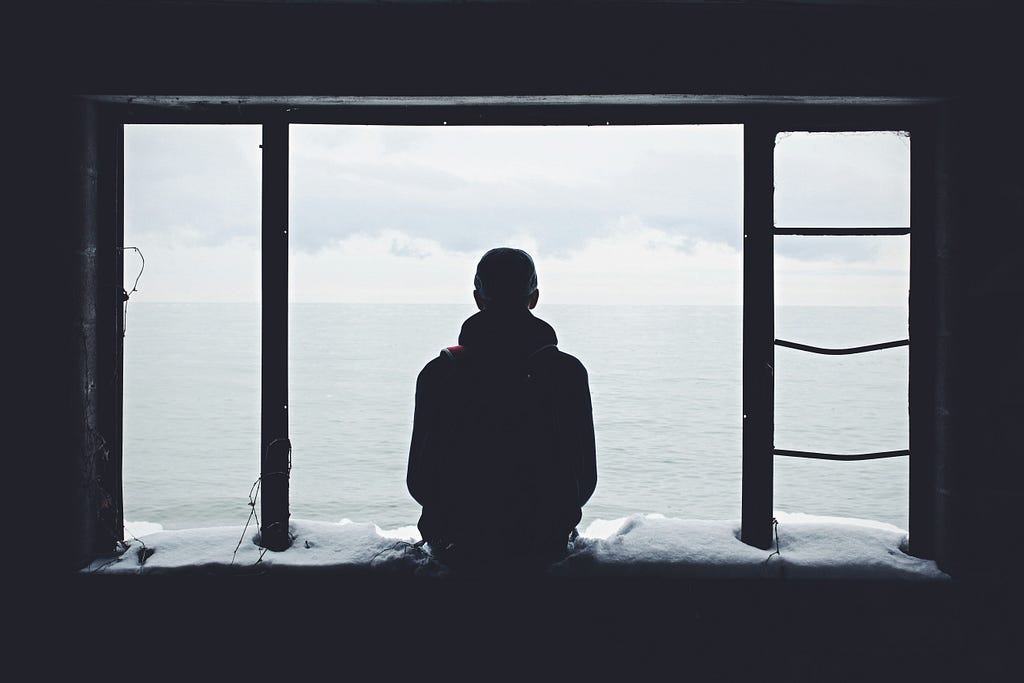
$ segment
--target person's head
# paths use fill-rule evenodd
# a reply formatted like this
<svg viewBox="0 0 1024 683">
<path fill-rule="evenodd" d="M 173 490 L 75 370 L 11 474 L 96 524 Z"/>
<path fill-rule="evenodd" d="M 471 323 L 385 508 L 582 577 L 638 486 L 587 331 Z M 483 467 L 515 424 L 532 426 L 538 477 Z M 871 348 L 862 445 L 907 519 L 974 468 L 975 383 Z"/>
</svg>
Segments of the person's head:
<svg viewBox="0 0 1024 683">
<path fill-rule="evenodd" d="M 539 298 L 536 270 L 532 259 L 525 251 L 506 247 L 492 249 L 484 254 L 476 268 L 474 298 L 479 309 L 499 309 L 534 308 Z"/>
</svg>

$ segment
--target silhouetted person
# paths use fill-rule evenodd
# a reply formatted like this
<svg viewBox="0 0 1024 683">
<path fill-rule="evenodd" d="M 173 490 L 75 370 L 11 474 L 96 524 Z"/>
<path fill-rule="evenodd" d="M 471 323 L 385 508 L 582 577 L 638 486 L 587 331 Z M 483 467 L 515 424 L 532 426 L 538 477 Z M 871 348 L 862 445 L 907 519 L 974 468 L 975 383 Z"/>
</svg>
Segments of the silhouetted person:
<svg viewBox="0 0 1024 683">
<path fill-rule="evenodd" d="M 539 298 L 534 262 L 525 251 L 500 247 L 486 252 L 477 266 L 474 295 L 479 311 L 463 323 L 457 346 L 446 349 L 422 369 L 417 380 L 414 424 L 407 477 L 409 492 L 424 507 L 417 527 L 437 558 L 457 571 L 535 571 L 564 556 L 586 503 L 596 487 L 596 461 L 592 409 L 587 373 L 578 359 L 557 349 L 554 328 L 531 313 Z"/>
</svg>

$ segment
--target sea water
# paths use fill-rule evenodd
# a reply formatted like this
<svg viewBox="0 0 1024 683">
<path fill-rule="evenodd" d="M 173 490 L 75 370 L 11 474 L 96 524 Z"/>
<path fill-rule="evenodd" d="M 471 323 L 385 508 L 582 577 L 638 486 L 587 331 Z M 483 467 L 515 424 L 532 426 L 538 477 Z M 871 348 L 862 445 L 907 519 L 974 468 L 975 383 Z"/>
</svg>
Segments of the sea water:
<svg viewBox="0 0 1024 683">
<path fill-rule="evenodd" d="M 597 442 L 598 484 L 581 524 L 640 512 L 695 519 L 739 519 L 741 506 L 741 391 L 742 311 L 741 307 L 540 305 L 534 313 L 554 326 L 562 350 L 578 357 L 589 371 Z M 249 499 L 260 465 L 260 310 L 258 304 L 132 303 L 128 312 L 124 360 L 124 515 L 133 522 L 156 522 L 168 529 L 244 524 L 250 514 Z M 416 524 L 420 508 L 407 492 L 405 480 L 417 372 L 444 347 L 455 344 L 462 321 L 476 311 L 471 305 L 292 304 L 289 325 L 289 427 L 292 446 L 291 515 L 300 519 L 338 521 L 345 518 L 391 528 Z M 908 447 L 908 351 L 905 347 L 852 356 L 820 356 L 778 347 L 775 353 L 775 447 L 786 449 L 847 453 L 894 450 Z M 775 510 L 876 519 L 907 528 L 909 470 L 906 456 L 858 463 L 774 457 Z M 776 337 L 818 346 L 852 346 L 907 338 L 905 307 L 777 307 Z"/>
</svg>

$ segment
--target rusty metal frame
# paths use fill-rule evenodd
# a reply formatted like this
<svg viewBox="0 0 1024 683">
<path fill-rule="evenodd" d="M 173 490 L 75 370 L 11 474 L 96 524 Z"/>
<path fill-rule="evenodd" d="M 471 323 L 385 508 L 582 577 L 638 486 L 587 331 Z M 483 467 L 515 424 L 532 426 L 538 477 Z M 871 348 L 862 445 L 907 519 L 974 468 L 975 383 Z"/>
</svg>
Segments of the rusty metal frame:
<svg viewBox="0 0 1024 683">
<path fill-rule="evenodd" d="M 777 131 L 771 123 L 751 122 L 744 125 L 743 301 L 742 388 L 742 464 L 741 541 L 766 550 L 771 545 L 773 525 L 774 413 L 774 255 L 773 231 L 774 201 L 774 150 Z"/>
<path fill-rule="evenodd" d="M 755 162 L 757 173 L 745 173 L 744 344 L 744 396 L 743 541 L 764 548 L 770 540 L 772 515 L 770 458 L 775 455 L 845 461 L 910 456 L 909 551 L 920 557 L 935 558 L 937 542 L 947 534 L 940 520 L 938 477 L 947 456 L 939 450 L 946 365 L 939 362 L 939 320 L 944 304 L 941 297 L 948 287 L 948 272 L 938 267 L 944 261 L 936 243 L 937 194 L 935 157 L 937 146 L 936 109 L 928 108 L 914 112 L 887 112 L 879 109 L 864 119 L 846 109 L 834 113 L 800 111 L 759 118 L 759 128 L 752 128 L 745 151 L 745 167 Z M 906 345 L 910 347 L 908 411 L 910 438 L 909 449 L 857 454 L 835 454 L 774 448 L 771 421 L 774 399 L 772 380 L 774 362 L 765 337 L 774 322 L 746 309 L 752 306 L 774 309 L 771 240 L 777 235 L 911 235 L 908 339 L 843 349 L 828 349 L 774 339 L 771 344 L 828 355 L 869 352 Z M 767 170 L 766 150 L 778 133 L 793 131 L 822 132 L 863 131 L 871 130 L 908 131 L 912 141 L 911 168 L 911 220 L 909 226 L 874 228 L 796 228 L 775 226 L 771 197 L 774 192 L 774 163 Z"/>
<path fill-rule="evenodd" d="M 261 98 L 185 101 L 178 97 L 86 97 L 88 107 L 103 107 L 117 126 L 132 123 L 252 123 L 264 125 L 263 256 L 263 370 L 261 446 L 261 481 L 263 489 L 263 546 L 278 549 L 287 547 L 288 479 L 290 456 L 287 427 L 287 138 L 290 123 L 413 125 L 601 125 L 744 124 L 744 194 L 743 463 L 742 540 L 762 548 L 770 546 L 772 513 L 774 319 L 773 314 L 773 238 L 775 234 L 833 234 L 830 228 L 776 228 L 773 223 L 773 146 L 777 131 L 908 130 L 913 138 L 910 336 L 913 341 L 910 372 L 911 468 L 911 550 L 920 556 L 933 557 L 936 533 L 943 531 L 935 516 L 937 406 L 944 374 L 936 355 L 939 309 L 946 286 L 930 222 L 934 220 L 934 122 L 940 98 L 813 98 L 646 96 L 628 95 L 560 98 L 496 97 L 384 98 Z M 869 228 L 867 234 L 906 234 L 905 228 Z M 102 401 L 121 420 L 120 401 L 108 395 Z M 119 378 L 120 355 L 115 349 L 110 369 Z M 123 226 L 118 218 L 114 239 L 123 239 Z M 85 263 L 82 275 L 88 279 L 95 266 Z M 86 125 L 83 136 L 93 135 L 93 127 Z"/>
<path fill-rule="evenodd" d="M 261 423 L 261 546 L 278 552 L 290 546 L 289 513 L 290 453 L 288 410 L 288 299 L 289 143 L 289 126 L 284 121 L 269 121 L 262 125 L 262 230 Z"/>
</svg>

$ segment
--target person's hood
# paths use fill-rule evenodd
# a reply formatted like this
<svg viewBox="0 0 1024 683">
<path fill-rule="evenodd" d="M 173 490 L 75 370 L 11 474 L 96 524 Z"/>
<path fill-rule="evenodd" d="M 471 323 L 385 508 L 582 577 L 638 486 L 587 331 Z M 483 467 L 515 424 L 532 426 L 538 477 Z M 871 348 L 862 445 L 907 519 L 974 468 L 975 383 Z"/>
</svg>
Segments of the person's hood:
<svg viewBox="0 0 1024 683">
<path fill-rule="evenodd" d="M 515 357 L 525 357 L 544 346 L 558 344 L 554 329 L 546 322 L 536 317 L 526 307 L 508 311 L 488 309 L 481 311 L 467 319 L 462 326 L 458 342 L 471 352 Z"/>
</svg>

